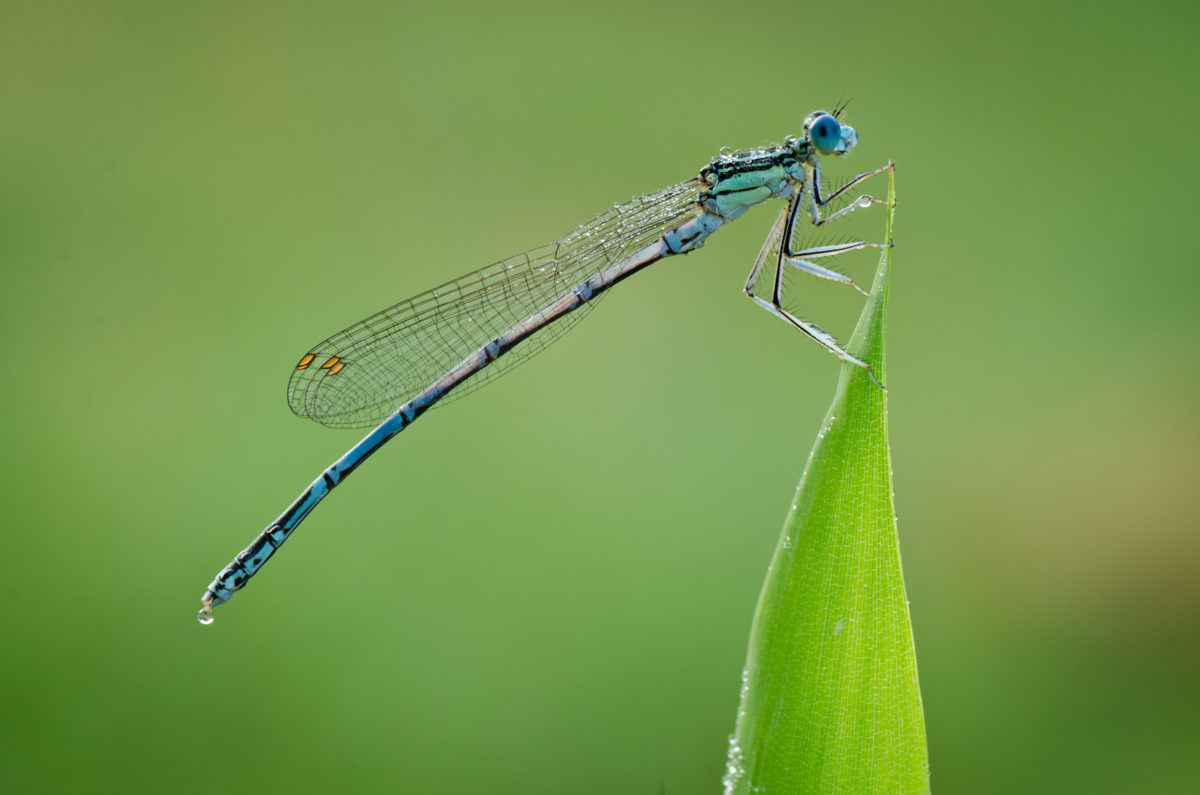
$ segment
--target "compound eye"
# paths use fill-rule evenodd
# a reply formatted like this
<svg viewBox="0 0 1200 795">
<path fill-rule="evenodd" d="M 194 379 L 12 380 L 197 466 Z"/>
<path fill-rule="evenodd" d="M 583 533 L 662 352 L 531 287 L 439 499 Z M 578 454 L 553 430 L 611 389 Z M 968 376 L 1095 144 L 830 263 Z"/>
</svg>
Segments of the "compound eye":
<svg viewBox="0 0 1200 795">
<path fill-rule="evenodd" d="M 817 148 L 824 153 L 832 152 L 837 147 L 841 140 L 841 129 L 839 124 L 831 115 L 823 115 L 813 123 L 809 131 L 811 139 Z"/>
</svg>

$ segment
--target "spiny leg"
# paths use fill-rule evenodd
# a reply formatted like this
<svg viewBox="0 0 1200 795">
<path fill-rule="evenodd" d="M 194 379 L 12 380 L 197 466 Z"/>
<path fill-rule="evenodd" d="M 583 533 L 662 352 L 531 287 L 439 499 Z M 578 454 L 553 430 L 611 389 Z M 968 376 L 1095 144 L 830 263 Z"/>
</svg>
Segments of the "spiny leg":
<svg viewBox="0 0 1200 795">
<path fill-rule="evenodd" d="M 858 241 L 841 245 L 819 246 L 793 253 L 791 248 L 796 226 L 798 203 L 789 214 L 789 220 L 783 231 L 783 237 L 779 250 L 779 260 L 776 272 L 776 283 L 772 303 L 791 323 L 810 326 L 820 332 L 825 338 L 814 337 L 826 347 L 840 357 L 863 368 L 874 383 L 886 392 L 886 388 L 876 377 L 868 364 L 852 356 L 838 345 L 834 338 L 815 324 L 808 324 L 786 311 L 782 305 L 782 268 L 784 264 L 792 265 L 803 271 L 852 285 L 859 293 L 867 294 L 850 279 L 838 272 L 801 260 L 806 254 L 811 257 L 831 256 L 868 247 L 889 248 L 893 245 L 891 241 L 885 244 Z M 823 219 L 813 220 L 813 226 L 817 227 L 854 209 L 874 203 L 888 203 L 865 195 L 859 198 L 851 205 Z M 889 160 L 885 166 L 859 175 L 826 199 L 825 204 L 849 188 L 872 176 L 892 170 L 895 162 Z M 812 181 L 813 196 L 810 200 L 810 206 L 815 219 L 817 202 L 815 195 L 820 186 L 818 162 Z M 803 190 L 796 198 L 798 202 L 802 197 Z"/>
<path fill-rule="evenodd" d="M 874 376 L 869 365 L 841 348 L 835 338 L 819 326 L 805 321 L 786 311 L 781 304 L 781 271 L 786 243 L 781 240 L 794 224 L 798 210 L 805 197 L 802 190 L 782 211 L 761 249 L 744 287 L 744 293 L 758 305 L 773 315 L 799 330 L 843 360 L 863 368 L 877 385 L 882 386 Z M 764 300 L 754 293 L 763 267 L 772 250 L 778 248 L 775 283 L 773 287 L 771 301 Z"/>
<path fill-rule="evenodd" d="M 869 247 L 880 248 L 889 248 L 891 244 L 886 244 L 863 241 L 855 241 L 842 244 L 819 246 L 804 249 L 798 252 L 788 252 L 783 259 L 784 263 L 815 276 L 850 285 L 862 295 L 869 295 L 850 278 L 840 273 L 811 262 L 807 258 L 816 258 L 832 256 Z"/>
<path fill-rule="evenodd" d="M 861 293 L 867 294 L 847 276 L 803 260 L 803 258 L 817 258 L 835 255 L 868 247 L 891 247 L 892 243 L 883 244 L 864 241 L 857 241 L 833 245 L 812 247 L 796 252 L 790 251 L 790 244 L 798 214 L 798 209 L 803 200 L 805 191 L 801 190 L 783 209 L 768 235 L 747 279 L 744 292 L 753 298 L 753 291 L 768 256 L 787 228 L 787 243 L 780 250 L 786 263 L 813 275 L 849 284 Z M 851 185 L 890 168 L 892 164 L 890 160 L 888 166 L 860 175 L 836 193 L 839 194 Z M 780 297 L 781 287 L 780 277 L 777 270 L 775 297 Z"/>
<path fill-rule="evenodd" d="M 799 197 L 795 197 L 783 209 L 767 237 L 758 255 L 744 287 L 744 291 L 751 299 L 755 298 L 754 291 L 763 266 L 775 245 L 781 237 L 784 225 L 793 215 L 792 207 Z"/>
<path fill-rule="evenodd" d="M 871 177 L 894 169 L 894 161 L 890 160 L 886 165 L 872 171 L 860 173 L 825 198 L 821 194 L 821 166 L 819 161 L 813 164 L 812 189 L 809 209 L 812 225 L 819 227 L 857 209 L 875 204 L 886 204 L 885 200 L 875 198 L 869 195 L 859 196 L 849 205 L 825 217 L 820 216 L 819 210 L 838 198 L 847 191 Z"/>
<path fill-rule="evenodd" d="M 836 271 L 807 260 L 836 255 L 869 247 L 882 248 L 890 247 L 892 243 L 883 244 L 864 241 L 855 241 L 842 244 L 812 247 L 796 252 L 791 251 L 791 241 L 795 231 L 795 212 L 787 230 L 783 250 L 783 262 L 815 276 L 850 285 L 862 295 L 868 294 L 851 279 Z M 875 170 L 859 174 L 827 197 L 821 197 L 820 172 L 820 162 L 814 163 L 810 201 L 810 213 L 814 227 L 818 227 L 860 207 L 865 207 L 875 203 L 885 204 L 886 202 L 867 195 L 859 197 L 850 205 L 824 218 L 819 217 L 818 206 L 825 206 L 851 188 L 874 176 L 894 169 L 894 161 L 889 160 L 886 165 Z"/>
<path fill-rule="evenodd" d="M 885 165 L 871 171 L 860 173 L 826 197 L 821 197 L 819 181 L 814 180 L 814 195 L 819 205 L 824 206 L 837 198 L 843 193 L 871 177 L 885 172 L 894 170 L 894 161 L 889 160 Z M 873 200 L 883 204 L 883 200 Z"/>
</svg>

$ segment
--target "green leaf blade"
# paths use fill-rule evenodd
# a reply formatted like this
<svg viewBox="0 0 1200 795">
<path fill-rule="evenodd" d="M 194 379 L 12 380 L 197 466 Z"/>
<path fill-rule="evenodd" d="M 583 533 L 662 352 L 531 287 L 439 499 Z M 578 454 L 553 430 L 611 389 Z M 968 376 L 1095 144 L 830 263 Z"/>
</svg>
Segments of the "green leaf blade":
<svg viewBox="0 0 1200 795">
<path fill-rule="evenodd" d="M 754 618 L 736 730 L 730 743 L 726 793 L 929 793 L 926 740 L 913 641 L 898 546 L 887 425 L 887 396 L 860 367 L 844 364 L 835 396 L 813 448 L 768 573 Z M 884 380 L 884 343 L 891 249 L 882 256 L 872 289 L 848 348 Z M 890 175 L 887 239 L 891 237 L 894 191 Z"/>
</svg>

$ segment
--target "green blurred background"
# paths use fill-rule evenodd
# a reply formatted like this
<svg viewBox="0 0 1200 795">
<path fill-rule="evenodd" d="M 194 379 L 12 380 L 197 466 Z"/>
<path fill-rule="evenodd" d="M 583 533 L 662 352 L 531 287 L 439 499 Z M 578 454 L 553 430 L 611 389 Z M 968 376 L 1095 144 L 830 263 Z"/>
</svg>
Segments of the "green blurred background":
<svg viewBox="0 0 1200 795">
<path fill-rule="evenodd" d="M 895 157 L 899 198 L 887 368 L 899 522 L 927 716 L 933 788 L 940 793 L 1196 792 L 1200 778 L 1196 482 L 1200 467 L 1194 202 L 1198 16 L 1194 4 L 882 3 L 327 4 L 109 2 L 0 4 L 0 259 L 4 275 L 3 532 L 0 553 L 0 789 L 6 792 L 396 791 L 438 793 L 694 793 L 719 791 L 753 607 L 787 507 L 837 378 L 837 361 L 749 304 L 738 292 L 775 212 L 759 208 L 690 257 L 663 263 L 618 288 L 569 338 L 494 385 L 429 416 L 373 460 L 309 519 L 279 559 L 204 628 L 193 617 L 209 579 L 357 436 L 295 419 L 282 394 L 292 364 L 312 343 L 384 305 L 563 233 L 618 200 L 692 176 L 721 146 L 756 147 L 797 131 L 806 112 L 846 96 L 862 142 L 850 161 L 827 165 L 835 180 Z M 848 329 L 857 301 L 828 310 Z"/>
</svg>

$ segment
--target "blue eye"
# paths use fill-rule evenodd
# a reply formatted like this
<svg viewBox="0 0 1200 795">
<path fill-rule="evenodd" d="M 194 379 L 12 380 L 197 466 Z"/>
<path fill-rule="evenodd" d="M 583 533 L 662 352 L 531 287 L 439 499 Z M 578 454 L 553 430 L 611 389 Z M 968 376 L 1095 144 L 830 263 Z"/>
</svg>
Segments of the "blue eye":
<svg viewBox="0 0 1200 795">
<path fill-rule="evenodd" d="M 824 153 L 828 153 L 834 150 L 841 142 L 841 129 L 839 124 L 832 116 L 824 115 L 819 118 L 809 130 L 811 139 L 817 148 Z"/>
</svg>

